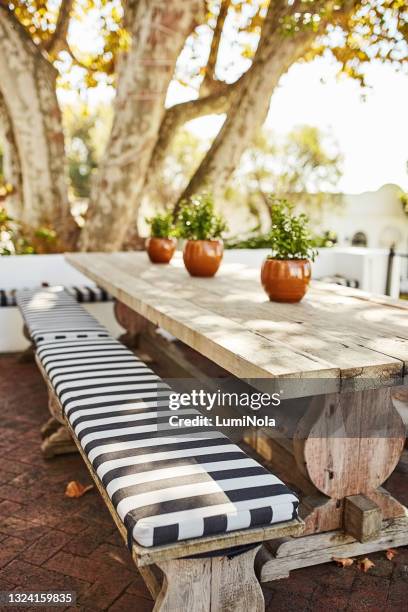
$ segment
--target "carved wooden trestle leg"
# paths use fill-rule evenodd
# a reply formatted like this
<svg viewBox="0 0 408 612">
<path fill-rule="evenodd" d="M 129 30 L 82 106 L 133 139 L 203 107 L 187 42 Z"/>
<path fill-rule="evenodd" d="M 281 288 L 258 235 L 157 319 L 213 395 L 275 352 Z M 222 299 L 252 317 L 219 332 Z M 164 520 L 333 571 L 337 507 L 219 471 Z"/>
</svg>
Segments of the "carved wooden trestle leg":
<svg viewBox="0 0 408 612">
<path fill-rule="evenodd" d="M 52 389 L 48 387 L 49 399 L 48 405 L 51 416 L 41 429 L 41 433 L 43 438 L 43 442 L 41 446 L 41 450 L 45 458 L 52 458 L 58 455 L 67 454 L 77 452 L 77 448 L 68 430 L 65 425 L 61 410 L 60 405 Z"/>
<path fill-rule="evenodd" d="M 383 490 L 381 486 L 395 469 L 403 450 L 405 439 L 405 428 L 401 418 L 394 406 L 391 397 L 391 388 L 378 389 L 315 397 L 305 415 L 299 422 L 294 441 L 294 449 L 296 461 L 299 468 L 310 480 L 319 492 L 326 497 L 326 502 L 318 505 L 304 517 L 306 525 L 305 534 L 344 527 L 347 532 L 347 517 L 344 512 L 346 499 L 351 496 L 361 495 L 366 497 L 380 508 L 383 519 L 405 516 L 405 507 Z"/>
<path fill-rule="evenodd" d="M 43 440 L 47 439 L 61 427 L 60 423 L 55 417 L 51 416 L 41 428 L 41 436 Z"/>
<path fill-rule="evenodd" d="M 140 334 L 146 329 L 147 321 L 137 313 L 123 303 L 116 300 L 114 304 L 114 313 L 117 320 L 122 327 L 127 331 L 119 337 L 119 341 L 129 348 L 133 349 L 138 347 Z"/>
<path fill-rule="evenodd" d="M 302 535 L 266 545 L 259 558 L 261 580 L 271 580 L 288 576 L 290 570 L 329 561 L 335 556 L 357 555 L 408 544 L 408 510 L 381 486 L 393 472 L 400 459 L 405 444 L 405 427 L 400 415 L 393 405 L 390 387 L 316 397 L 312 399 L 306 412 L 298 421 L 293 441 L 281 438 L 273 431 L 263 430 L 249 434 L 245 440 L 258 451 L 285 482 L 300 490 L 300 514 L 305 523 L 305 529 Z"/>
</svg>

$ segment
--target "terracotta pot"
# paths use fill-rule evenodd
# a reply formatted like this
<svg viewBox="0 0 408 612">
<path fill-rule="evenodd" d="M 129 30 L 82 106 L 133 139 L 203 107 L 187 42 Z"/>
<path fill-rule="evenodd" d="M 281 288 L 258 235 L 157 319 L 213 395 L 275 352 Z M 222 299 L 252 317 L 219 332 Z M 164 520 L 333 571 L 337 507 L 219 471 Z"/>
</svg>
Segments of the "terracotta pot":
<svg viewBox="0 0 408 612">
<path fill-rule="evenodd" d="M 223 244 L 222 240 L 188 240 L 184 246 L 183 257 L 185 266 L 191 276 L 208 277 L 214 276 L 220 265 L 223 255 Z"/>
<path fill-rule="evenodd" d="M 146 240 L 146 244 L 147 252 L 151 262 L 156 263 L 169 263 L 175 252 L 177 244 L 177 240 L 174 238 L 160 238 L 152 237 Z"/>
<path fill-rule="evenodd" d="M 307 291 L 311 276 L 311 265 L 310 261 L 306 259 L 298 260 L 288 260 L 266 259 L 263 263 L 261 271 L 261 281 L 264 289 L 271 301 L 291 303 L 299 302 L 304 296 Z"/>
</svg>

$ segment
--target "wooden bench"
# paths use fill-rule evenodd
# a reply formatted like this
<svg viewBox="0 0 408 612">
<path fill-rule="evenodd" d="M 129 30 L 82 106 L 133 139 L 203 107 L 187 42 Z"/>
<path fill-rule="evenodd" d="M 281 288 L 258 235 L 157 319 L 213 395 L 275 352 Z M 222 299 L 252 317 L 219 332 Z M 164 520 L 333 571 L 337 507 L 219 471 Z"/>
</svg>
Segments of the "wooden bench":
<svg viewBox="0 0 408 612">
<path fill-rule="evenodd" d="M 301 533 L 302 523 L 297 516 L 298 499 L 283 483 L 214 428 L 171 427 L 168 400 L 171 389 L 134 354 L 113 338 L 65 292 L 42 291 L 18 294 L 18 300 L 29 331 L 36 345 L 36 359 L 49 391 L 49 404 L 53 415 L 70 434 L 83 458 L 122 536 L 130 548 L 133 559 L 156 601 L 155 609 L 175 612 L 193 609 L 203 611 L 227 610 L 256 611 L 264 609 L 262 592 L 254 571 L 254 559 L 263 541 Z M 200 413 L 190 408 L 184 408 L 183 415 L 194 416 Z"/>
</svg>

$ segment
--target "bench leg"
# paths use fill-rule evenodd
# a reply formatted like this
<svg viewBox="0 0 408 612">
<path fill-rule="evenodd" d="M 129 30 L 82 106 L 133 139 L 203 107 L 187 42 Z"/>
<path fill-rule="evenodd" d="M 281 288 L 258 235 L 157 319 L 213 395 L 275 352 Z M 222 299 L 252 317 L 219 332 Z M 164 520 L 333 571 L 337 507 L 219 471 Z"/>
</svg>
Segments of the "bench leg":
<svg viewBox="0 0 408 612">
<path fill-rule="evenodd" d="M 54 416 L 51 416 L 41 428 L 41 436 L 43 440 L 44 440 L 48 438 L 60 428 L 61 424 Z"/>
<path fill-rule="evenodd" d="M 47 438 L 44 441 L 41 446 L 41 450 L 45 458 L 52 458 L 59 455 L 77 452 L 77 448 L 69 432 L 64 426 L 60 426 L 57 431 L 53 433 Z"/>
<path fill-rule="evenodd" d="M 49 398 L 48 406 L 51 416 L 41 429 L 41 433 L 44 441 L 41 446 L 41 450 L 45 458 L 52 458 L 59 455 L 77 452 L 77 448 L 68 430 L 65 426 L 59 402 L 51 387 L 48 388 Z"/>
<path fill-rule="evenodd" d="M 230 558 L 220 557 L 193 559 L 178 559 L 157 564 L 164 575 L 162 587 L 155 604 L 154 612 L 183 612 L 190 610 L 197 612 L 263 612 L 265 608 L 263 594 L 254 570 L 254 558 L 260 547 Z"/>
<path fill-rule="evenodd" d="M 34 360 L 35 356 L 35 351 L 30 334 L 29 334 L 27 326 L 24 323 L 23 330 L 23 334 L 26 339 L 30 342 L 30 346 L 26 349 L 19 355 L 18 360 L 21 363 L 30 362 Z"/>
</svg>

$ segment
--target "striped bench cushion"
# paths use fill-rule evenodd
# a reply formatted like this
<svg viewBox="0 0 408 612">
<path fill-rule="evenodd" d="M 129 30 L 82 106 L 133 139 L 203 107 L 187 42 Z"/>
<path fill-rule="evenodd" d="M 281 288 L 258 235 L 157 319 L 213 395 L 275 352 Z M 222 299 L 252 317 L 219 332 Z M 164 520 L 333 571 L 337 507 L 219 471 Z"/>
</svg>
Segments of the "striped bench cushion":
<svg viewBox="0 0 408 612">
<path fill-rule="evenodd" d="M 81 303 L 91 303 L 108 302 L 113 300 L 112 296 L 102 288 L 96 286 L 76 285 L 77 286 L 59 287 L 60 289 L 64 289 L 77 301 Z M 19 291 L 26 290 L 37 291 L 42 288 L 38 287 L 36 288 L 24 289 L 20 290 L 14 289 L 0 289 L 0 307 L 17 306 L 16 293 Z"/>
<path fill-rule="evenodd" d="M 14 289 L 7 290 L 3 289 L 0 289 L 0 307 L 16 306 L 17 305 L 16 298 L 16 290 Z"/>
<path fill-rule="evenodd" d="M 17 302 L 26 324 L 31 337 L 38 346 L 41 342 L 56 341 L 64 339 L 78 340 L 88 338 L 109 337 L 109 332 L 70 295 L 60 287 L 29 290 L 20 290 L 16 292 Z"/>
<path fill-rule="evenodd" d="M 170 387 L 120 343 L 109 338 L 79 342 L 43 343 L 37 353 L 70 423 L 99 480 L 105 488 L 128 532 L 129 546 L 135 541 L 147 547 L 172 543 L 186 539 L 218 534 L 290 520 L 297 516 L 298 499 L 283 483 L 213 427 L 176 427 L 169 424 L 169 417 L 174 415 L 192 417 L 200 413 L 188 407 L 174 412 L 169 409 Z"/>
<path fill-rule="evenodd" d="M 76 285 L 74 286 L 65 287 L 65 290 L 76 299 L 79 303 L 87 303 L 108 302 L 113 300 L 112 296 L 106 291 L 102 288 L 95 286 L 90 286 L 82 285 L 80 286 Z"/>
<path fill-rule="evenodd" d="M 340 275 L 336 275 L 332 276 L 328 276 L 318 279 L 322 282 L 344 286 L 352 288 L 359 288 L 359 281 L 354 279 L 350 279 L 342 276 Z"/>
</svg>

